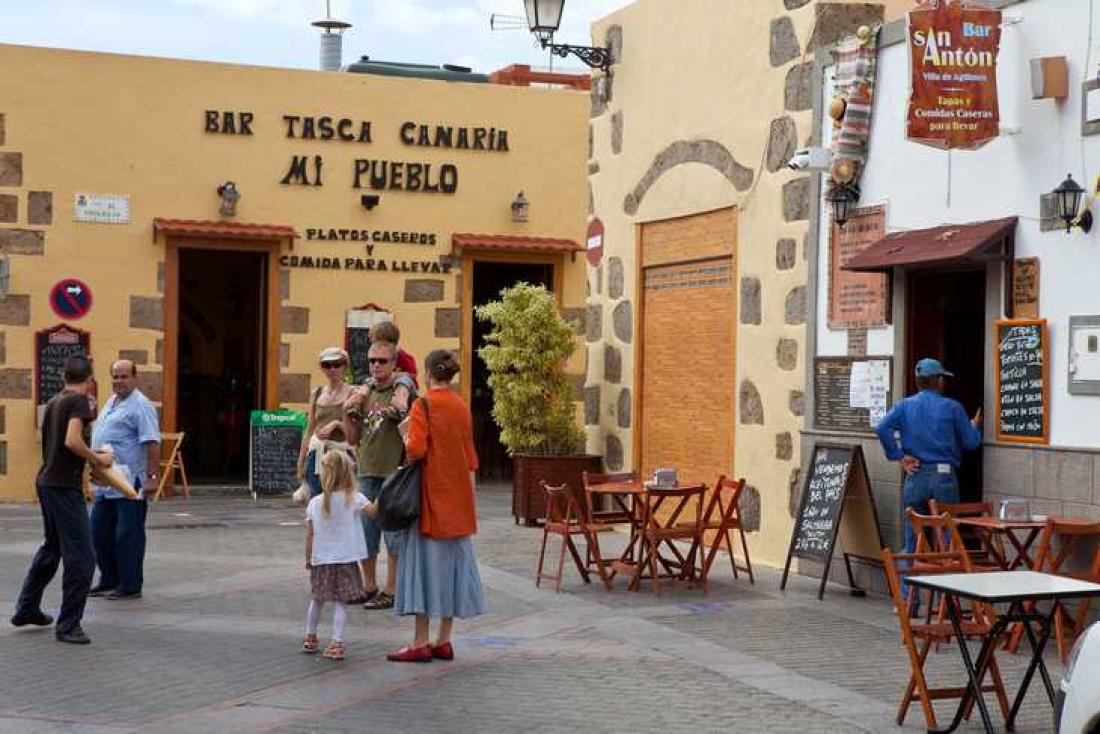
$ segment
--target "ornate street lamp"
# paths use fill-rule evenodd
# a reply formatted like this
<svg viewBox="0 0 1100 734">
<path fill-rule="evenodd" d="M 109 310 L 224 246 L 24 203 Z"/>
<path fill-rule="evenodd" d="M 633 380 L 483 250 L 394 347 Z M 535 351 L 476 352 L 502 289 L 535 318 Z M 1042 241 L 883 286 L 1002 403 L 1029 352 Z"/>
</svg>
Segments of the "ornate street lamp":
<svg viewBox="0 0 1100 734">
<path fill-rule="evenodd" d="M 1078 215 L 1085 190 L 1073 180 L 1072 175 L 1068 174 L 1066 179 L 1052 192 L 1056 196 L 1059 214 L 1066 225 L 1067 235 L 1075 226 L 1087 233 L 1091 230 L 1093 218 L 1090 210 L 1086 207 L 1085 211 Z"/>
<path fill-rule="evenodd" d="M 833 221 L 842 229 L 849 219 L 852 207 L 859 201 L 859 194 L 850 184 L 836 184 L 828 194 L 826 200 L 833 206 Z"/>
<path fill-rule="evenodd" d="M 539 40 L 541 47 L 564 59 L 573 54 L 590 67 L 607 71 L 612 63 L 610 47 L 604 48 L 553 43 L 553 37 L 560 26 L 565 0 L 524 0 L 528 26 L 532 34 Z"/>
</svg>

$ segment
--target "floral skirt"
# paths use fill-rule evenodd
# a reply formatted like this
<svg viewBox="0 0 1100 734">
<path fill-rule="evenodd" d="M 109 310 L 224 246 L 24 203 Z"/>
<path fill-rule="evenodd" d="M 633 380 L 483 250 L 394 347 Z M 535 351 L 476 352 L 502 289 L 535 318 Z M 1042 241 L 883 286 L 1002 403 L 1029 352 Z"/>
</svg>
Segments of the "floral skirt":
<svg viewBox="0 0 1100 734">
<path fill-rule="evenodd" d="M 311 588 L 311 598 L 320 602 L 332 602 L 349 603 L 363 596 L 364 592 L 359 563 L 354 562 L 347 563 L 316 565 L 312 567 L 310 576 Z"/>
</svg>

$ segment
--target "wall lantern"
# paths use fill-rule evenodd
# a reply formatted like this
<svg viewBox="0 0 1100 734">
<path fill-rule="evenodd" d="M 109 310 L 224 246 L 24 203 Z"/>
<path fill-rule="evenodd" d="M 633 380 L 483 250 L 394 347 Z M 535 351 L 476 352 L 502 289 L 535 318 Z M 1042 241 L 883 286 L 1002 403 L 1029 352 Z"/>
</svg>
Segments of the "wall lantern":
<svg viewBox="0 0 1100 734">
<path fill-rule="evenodd" d="M 834 186 L 827 196 L 827 201 L 833 206 L 833 221 L 842 229 L 849 219 L 852 208 L 858 203 L 859 194 L 850 184 L 839 184 Z"/>
<path fill-rule="evenodd" d="M 233 181 L 228 181 L 217 187 L 216 191 L 221 200 L 219 212 L 223 217 L 232 217 L 236 215 L 236 207 L 241 195 L 237 189 Z"/>
<path fill-rule="evenodd" d="M 1056 194 L 1059 214 L 1066 225 L 1066 233 L 1070 233 L 1073 227 L 1077 227 L 1087 233 L 1091 230 L 1093 218 L 1090 210 L 1086 207 L 1085 211 L 1078 214 L 1085 191 L 1082 187 L 1073 180 L 1072 175 L 1068 173 L 1067 178 L 1051 193 Z"/>
<path fill-rule="evenodd" d="M 0 301 L 5 300 L 10 291 L 10 282 L 11 270 L 10 259 L 6 253 L 0 252 Z"/>
<path fill-rule="evenodd" d="M 541 47 L 562 58 L 567 58 L 569 54 L 573 54 L 590 67 L 608 71 L 612 62 L 610 47 L 604 48 L 553 43 L 553 37 L 560 26 L 565 0 L 524 0 L 528 26 L 531 32 L 540 42 Z"/>
<path fill-rule="evenodd" d="M 524 223 L 528 221 L 529 206 L 529 202 L 521 190 L 511 203 L 511 209 L 512 221 L 515 223 Z"/>
</svg>

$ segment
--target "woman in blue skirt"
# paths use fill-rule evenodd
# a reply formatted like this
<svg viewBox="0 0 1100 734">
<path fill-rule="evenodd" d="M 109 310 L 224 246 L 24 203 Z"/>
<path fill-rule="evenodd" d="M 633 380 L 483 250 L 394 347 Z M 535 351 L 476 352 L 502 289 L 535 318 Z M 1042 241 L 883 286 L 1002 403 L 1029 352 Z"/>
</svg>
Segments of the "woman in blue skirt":
<svg viewBox="0 0 1100 734">
<path fill-rule="evenodd" d="M 397 662 L 429 662 L 434 659 L 451 660 L 454 656 L 452 641 L 453 620 L 473 617 L 485 613 L 485 602 L 472 540 L 477 528 L 473 475 L 479 465 L 472 438 L 472 421 L 469 409 L 450 386 L 459 369 L 454 353 L 436 349 L 424 360 L 429 390 L 423 399 L 414 402 L 409 418 L 406 437 L 406 451 L 409 461 L 423 461 L 420 519 L 409 529 L 400 567 L 394 611 L 400 615 L 415 615 L 415 633 L 411 644 L 387 656 L 389 660 Z M 430 619 L 440 619 L 437 637 L 433 642 L 430 638 Z"/>
</svg>

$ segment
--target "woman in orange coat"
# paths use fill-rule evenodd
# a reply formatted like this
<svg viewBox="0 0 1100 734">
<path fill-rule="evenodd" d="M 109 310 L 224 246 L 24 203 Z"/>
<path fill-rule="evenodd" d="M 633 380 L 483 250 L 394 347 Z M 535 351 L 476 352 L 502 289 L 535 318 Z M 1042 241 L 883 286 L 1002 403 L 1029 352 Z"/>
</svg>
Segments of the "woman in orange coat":
<svg viewBox="0 0 1100 734">
<path fill-rule="evenodd" d="M 472 537 L 476 532 L 476 512 L 473 477 L 479 462 L 473 445 L 470 410 L 450 386 L 459 369 L 454 353 L 444 350 L 430 352 L 425 361 L 428 394 L 412 406 L 406 439 L 406 453 L 410 461 L 423 461 L 420 518 L 409 530 L 400 568 L 395 604 L 396 614 L 417 616 L 412 644 L 386 656 L 389 660 L 399 662 L 429 662 L 433 659 L 452 660 L 454 655 L 451 639 L 454 618 L 469 618 L 485 613 L 485 603 Z M 433 645 L 429 639 L 431 618 L 441 619 L 438 635 Z"/>
</svg>

